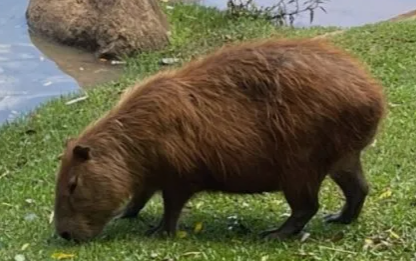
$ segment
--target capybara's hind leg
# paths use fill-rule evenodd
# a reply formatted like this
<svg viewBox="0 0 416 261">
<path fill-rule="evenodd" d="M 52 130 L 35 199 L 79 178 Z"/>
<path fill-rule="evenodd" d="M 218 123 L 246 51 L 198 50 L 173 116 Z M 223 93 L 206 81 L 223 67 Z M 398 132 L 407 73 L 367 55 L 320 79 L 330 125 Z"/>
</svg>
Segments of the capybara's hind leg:
<svg viewBox="0 0 416 261">
<path fill-rule="evenodd" d="M 368 185 L 363 173 L 360 156 L 361 152 L 355 152 L 341 159 L 334 167 L 330 173 L 330 176 L 341 189 L 345 197 L 346 201 L 341 211 L 338 213 L 325 216 L 325 221 L 329 223 L 333 222 L 338 223 L 348 224 L 357 219 L 361 211 L 369 190 Z"/>
<path fill-rule="evenodd" d="M 150 235 L 158 233 L 165 233 L 169 236 L 173 236 L 176 234 L 177 224 L 181 213 L 183 208 L 188 200 L 192 197 L 193 193 L 189 190 L 183 187 L 173 187 L 175 188 L 163 189 L 163 199 L 164 211 L 163 216 L 160 222 L 157 226 L 146 231 L 146 235 L 150 236 Z"/>
<path fill-rule="evenodd" d="M 309 184 L 304 180 L 299 180 L 299 182 L 305 184 L 296 184 L 296 186 L 283 188 L 284 195 L 292 211 L 290 216 L 279 228 L 266 231 L 262 232 L 261 236 L 269 238 L 281 239 L 282 240 L 288 238 L 297 234 L 302 231 L 304 227 L 317 212 L 319 208 L 318 195 L 320 185 L 322 181 L 310 182 Z"/>
<path fill-rule="evenodd" d="M 132 198 L 123 211 L 119 218 L 124 219 L 128 219 L 137 217 L 139 212 L 144 208 L 147 203 L 154 194 L 156 190 L 154 189 L 147 189 L 136 193 Z"/>
</svg>

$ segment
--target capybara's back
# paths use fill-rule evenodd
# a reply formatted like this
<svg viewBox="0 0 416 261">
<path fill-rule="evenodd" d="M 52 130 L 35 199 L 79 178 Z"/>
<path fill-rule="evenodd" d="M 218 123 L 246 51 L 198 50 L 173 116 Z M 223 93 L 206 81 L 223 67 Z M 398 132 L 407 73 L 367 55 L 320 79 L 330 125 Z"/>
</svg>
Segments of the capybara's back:
<svg viewBox="0 0 416 261">
<path fill-rule="evenodd" d="M 76 189 L 63 198 L 62 186 L 70 181 L 70 176 L 79 173 L 90 180 L 89 185 L 76 186 L 81 194 L 92 190 L 99 195 L 81 197 L 84 207 L 72 212 L 64 211 L 56 218 L 58 231 L 79 239 L 87 238 L 98 233 L 129 194 L 132 198 L 122 217 L 135 217 L 156 191 L 162 190 L 165 211 L 162 222 L 150 232 L 163 231 L 174 233 L 182 207 L 196 193 L 203 191 L 218 191 L 232 193 L 259 193 L 282 190 L 292 210 L 292 214 L 280 228 L 265 232 L 268 236 L 282 238 L 298 233 L 318 210 L 318 193 L 322 181 L 328 173 L 341 188 L 346 198 L 346 204 L 340 213 L 326 216 L 328 222 L 350 223 L 358 217 L 368 191 L 368 187 L 361 168 L 360 156 L 363 149 L 372 142 L 384 113 L 385 104 L 381 87 L 352 56 L 320 40 L 264 40 L 229 46 L 176 70 L 161 72 L 127 91 L 115 107 L 68 145 L 63 161 L 57 191 L 57 209 L 76 193 Z M 86 233 L 85 224 L 69 226 L 67 220 L 76 216 L 88 217 L 90 211 L 96 213 L 87 222 L 98 227 L 94 232 Z"/>
</svg>

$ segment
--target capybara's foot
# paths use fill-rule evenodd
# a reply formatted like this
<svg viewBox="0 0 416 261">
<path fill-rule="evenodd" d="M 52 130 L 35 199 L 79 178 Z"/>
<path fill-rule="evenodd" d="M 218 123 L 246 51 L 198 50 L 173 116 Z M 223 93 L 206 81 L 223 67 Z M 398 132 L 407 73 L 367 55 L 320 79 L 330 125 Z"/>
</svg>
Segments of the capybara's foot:
<svg viewBox="0 0 416 261">
<path fill-rule="evenodd" d="M 173 236 L 174 234 L 175 233 L 170 231 L 162 224 L 164 223 L 161 223 L 156 226 L 152 227 L 145 232 L 145 235 L 148 236 Z"/>
<path fill-rule="evenodd" d="M 329 214 L 324 216 L 324 222 L 329 223 L 347 224 L 348 224 L 352 223 L 353 219 L 353 218 L 347 216 L 342 214 L 342 212 L 338 212 L 340 213 Z"/>
<path fill-rule="evenodd" d="M 135 211 L 132 209 L 128 207 L 126 207 L 123 209 L 118 210 L 118 212 L 114 215 L 114 219 L 133 219 L 138 217 L 138 215 L 139 211 Z"/>
<path fill-rule="evenodd" d="M 296 235 L 297 234 L 290 233 L 286 233 L 280 229 L 269 229 L 271 230 L 267 230 L 260 233 L 260 237 L 264 238 L 265 239 L 269 239 L 283 241 L 288 239 Z"/>
<path fill-rule="evenodd" d="M 160 234 L 161 234 L 162 230 L 160 227 L 161 226 L 156 226 L 152 227 L 150 229 L 146 230 L 145 235 L 146 236 L 154 236 Z"/>
<path fill-rule="evenodd" d="M 138 217 L 138 211 L 132 210 L 134 209 L 126 208 L 119 216 L 118 218 L 121 219 L 133 219 Z"/>
</svg>

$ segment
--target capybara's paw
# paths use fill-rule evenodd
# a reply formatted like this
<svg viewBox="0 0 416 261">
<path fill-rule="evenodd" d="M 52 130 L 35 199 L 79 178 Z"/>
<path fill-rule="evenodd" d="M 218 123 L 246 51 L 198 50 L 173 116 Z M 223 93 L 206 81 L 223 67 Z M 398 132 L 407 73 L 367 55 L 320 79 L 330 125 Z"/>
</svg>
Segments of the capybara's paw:
<svg viewBox="0 0 416 261">
<path fill-rule="evenodd" d="M 163 226 L 162 225 L 158 225 L 156 226 L 149 228 L 151 229 L 146 230 L 145 235 L 146 236 L 162 236 L 166 234 L 166 232 Z"/>
<path fill-rule="evenodd" d="M 119 217 L 119 219 L 133 219 L 138 217 L 138 213 L 139 212 L 135 211 L 129 209 L 127 209 L 121 213 Z"/>
<path fill-rule="evenodd" d="M 175 231 L 171 231 L 164 226 L 160 224 L 158 226 L 152 227 L 145 232 L 145 235 L 148 236 L 153 236 L 170 237 L 174 237 L 176 234 L 176 229 Z"/>
<path fill-rule="evenodd" d="M 342 212 L 338 212 L 340 213 L 329 214 L 324 216 L 324 222 L 329 223 L 347 224 L 349 224 L 352 222 L 352 218 L 347 217 L 347 216 L 342 214 Z"/>
<path fill-rule="evenodd" d="M 114 215 L 114 219 L 130 219 L 137 218 L 138 216 L 138 212 L 133 210 L 129 208 L 123 208 L 125 209 L 118 210 L 118 212 Z"/>
</svg>

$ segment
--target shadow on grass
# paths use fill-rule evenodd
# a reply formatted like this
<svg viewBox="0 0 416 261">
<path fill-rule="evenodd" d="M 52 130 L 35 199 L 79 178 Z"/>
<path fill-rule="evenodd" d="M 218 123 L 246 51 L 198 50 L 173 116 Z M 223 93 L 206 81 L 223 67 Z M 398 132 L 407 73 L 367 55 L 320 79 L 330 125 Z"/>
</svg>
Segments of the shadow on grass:
<svg viewBox="0 0 416 261">
<path fill-rule="evenodd" d="M 278 227 L 284 222 L 287 217 L 279 217 L 281 213 L 274 213 L 274 216 L 269 213 L 262 213 L 257 216 L 252 214 L 242 215 L 228 215 L 224 213 L 212 213 L 212 217 L 197 212 L 195 213 L 185 213 L 179 222 L 178 231 L 186 231 L 186 236 L 182 238 L 178 237 L 174 238 L 158 235 L 150 236 L 146 236 L 145 232 L 150 228 L 158 223 L 161 216 L 161 212 L 156 213 L 149 213 L 144 210 L 140 213 L 140 218 L 130 219 L 122 219 L 114 220 L 108 224 L 100 236 L 88 242 L 80 244 L 123 242 L 123 243 L 136 242 L 169 244 L 174 242 L 179 243 L 202 243 L 247 244 L 251 245 L 266 244 L 279 245 L 289 243 L 297 245 L 302 242 L 303 233 L 283 242 L 275 241 L 269 241 L 261 237 L 259 233 L 265 230 Z M 317 242 L 325 241 L 334 242 L 342 241 L 345 233 L 356 231 L 356 223 L 349 225 L 323 224 L 322 215 L 317 214 L 307 225 L 303 231 L 311 235 L 306 239 L 307 243 L 312 241 Z M 71 242 L 67 242 L 61 239 L 56 239 L 54 243 L 50 243 L 56 246 L 73 246 L 80 245 Z M 195 224 L 203 223 L 203 229 L 197 233 L 194 232 Z"/>
</svg>

